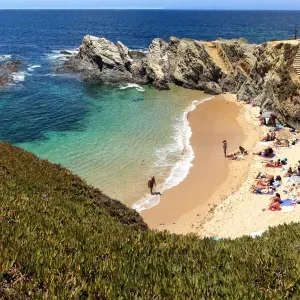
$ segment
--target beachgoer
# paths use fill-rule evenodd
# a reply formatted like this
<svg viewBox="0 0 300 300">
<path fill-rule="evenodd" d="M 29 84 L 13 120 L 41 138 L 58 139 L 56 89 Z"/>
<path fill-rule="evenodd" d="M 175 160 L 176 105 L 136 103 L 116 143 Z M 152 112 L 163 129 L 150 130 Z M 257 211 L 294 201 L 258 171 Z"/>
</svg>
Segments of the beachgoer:
<svg viewBox="0 0 300 300">
<path fill-rule="evenodd" d="M 266 137 L 263 138 L 262 141 L 266 141 L 267 142 L 271 140 L 271 137 L 269 133 L 267 133 Z"/>
<path fill-rule="evenodd" d="M 266 121 L 264 117 L 262 116 L 262 112 L 260 112 L 259 120 L 260 120 L 261 125 L 266 125 Z"/>
<path fill-rule="evenodd" d="M 275 132 L 271 132 L 271 141 L 274 141 L 276 138 L 276 133 Z"/>
<path fill-rule="evenodd" d="M 154 184 L 156 187 L 156 183 L 154 175 L 148 182 L 148 187 L 150 190 L 151 196 L 153 194 L 153 190 Z"/>
<path fill-rule="evenodd" d="M 283 176 L 286 177 L 291 177 L 293 175 L 294 171 L 293 172 L 292 167 L 289 167 L 287 171 Z"/>
<path fill-rule="evenodd" d="M 269 121 L 269 125 L 274 126 L 272 127 L 276 127 L 276 116 L 273 114 L 271 114 Z"/>
<path fill-rule="evenodd" d="M 272 157 L 274 153 L 274 150 L 270 147 L 266 148 L 264 151 L 260 151 L 256 153 L 253 153 L 254 155 L 258 155 L 266 157 Z"/>
<path fill-rule="evenodd" d="M 271 162 L 271 161 L 266 163 L 266 165 L 264 166 L 269 167 L 274 167 L 272 168 L 282 167 L 282 164 L 280 159 L 278 159 L 275 163 Z"/>
<path fill-rule="evenodd" d="M 225 139 L 223 142 L 223 148 L 225 159 L 227 156 L 227 142 Z"/>
<path fill-rule="evenodd" d="M 245 147 L 244 149 L 241 145 L 239 148 L 239 149 L 242 155 L 247 155 L 248 153 L 245 149 Z"/>
<path fill-rule="evenodd" d="M 277 194 L 275 196 L 271 198 L 271 202 L 269 206 L 269 210 L 273 211 L 277 211 L 281 210 L 280 204 L 281 200 L 281 197 L 279 193 L 275 193 Z"/>
</svg>

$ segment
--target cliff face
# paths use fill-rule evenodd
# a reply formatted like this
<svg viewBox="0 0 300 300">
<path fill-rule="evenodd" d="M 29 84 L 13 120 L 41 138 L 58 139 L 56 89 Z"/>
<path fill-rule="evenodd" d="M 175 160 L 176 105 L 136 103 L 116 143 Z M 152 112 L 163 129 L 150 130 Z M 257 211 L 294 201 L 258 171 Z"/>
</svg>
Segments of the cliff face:
<svg viewBox="0 0 300 300">
<path fill-rule="evenodd" d="M 212 42 L 206 42 L 187 39 L 178 39 L 173 37 L 167 42 L 161 39 L 154 39 L 149 47 L 147 53 L 129 50 L 126 46 L 119 42 L 116 45 L 104 38 L 98 38 L 90 36 L 85 36 L 78 55 L 69 59 L 62 69 L 82 72 L 84 78 L 112 82 L 133 82 L 143 84 L 150 84 L 159 89 L 168 89 L 168 83 L 173 82 L 178 85 L 188 88 L 203 90 L 211 94 L 219 94 L 223 92 L 235 92 L 240 100 L 254 99 L 256 104 L 265 109 L 275 110 L 281 119 L 293 126 L 298 127 L 299 117 L 297 113 L 298 107 L 298 98 L 299 80 L 293 66 L 298 49 L 298 41 L 269 42 L 262 45 L 248 44 L 244 39 L 230 40 L 219 40 Z"/>
</svg>

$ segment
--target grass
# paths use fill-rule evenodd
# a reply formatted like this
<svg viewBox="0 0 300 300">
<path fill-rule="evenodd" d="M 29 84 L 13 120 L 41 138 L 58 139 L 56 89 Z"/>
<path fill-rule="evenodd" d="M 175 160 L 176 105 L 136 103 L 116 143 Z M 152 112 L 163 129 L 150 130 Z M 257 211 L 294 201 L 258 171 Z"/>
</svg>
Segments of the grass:
<svg viewBox="0 0 300 300">
<path fill-rule="evenodd" d="M 67 170 L 39 159 L 33 155 L 20 149 L 1 143 L 0 148 L 0 298 L 13 299 L 31 298 L 36 299 L 177 299 L 267 299 L 300 298 L 300 224 L 284 225 L 272 229 L 261 238 L 255 239 L 244 237 L 233 241 L 227 240 L 215 241 L 211 239 L 200 240 L 194 235 L 183 236 L 150 230 L 137 213 L 91 187 Z"/>
</svg>

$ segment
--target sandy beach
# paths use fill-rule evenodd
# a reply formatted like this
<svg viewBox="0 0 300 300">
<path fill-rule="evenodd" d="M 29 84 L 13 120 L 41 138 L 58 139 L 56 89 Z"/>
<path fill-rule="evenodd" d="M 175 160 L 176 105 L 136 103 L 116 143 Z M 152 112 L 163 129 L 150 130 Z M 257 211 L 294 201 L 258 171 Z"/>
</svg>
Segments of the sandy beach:
<svg viewBox="0 0 300 300">
<path fill-rule="evenodd" d="M 167 230 L 174 233 L 183 234 L 195 233 L 201 237 L 235 238 L 245 235 L 261 234 L 271 227 L 286 223 L 298 222 L 300 218 L 300 205 L 294 205 L 275 212 L 268 210 L 272 195 L 254 194 L 250 192 L 251 187 L 255 181 L 256 176 L 261 172 L 275 176 L 280 175 L 283 179 L 281 185 L 276 192 L 280 193 L 282 201 L 290 200 L 295 201 L 300 199 L 299 189 L 291 190 L 293 182 L 284 176 L 289 166 L 295 169 L 300 158 L 300 143 L 287 147 L 277 147 L 274 142 L 262 143 L 260 139 L 268 133 L 270 128 L 260 125 L 258 118 L 260 109 L 237 101 L 234 95 L 226 94 L 217 96 L 210 101 L 201 104 L 190 114 L 189 119 L 193 134 L 191 139 L 191 143 L 195 153 L 193 165 L 186 179 L 179 185 L 167 191 L 163 194 L 159 205 L 143 213 L 143 217 L 151 227 L 160 230 Z M 275 151 L 276 159 L 286 158 L 288 163 L 280 168 L 265 168 L 266 160 L 252 153 L 262 150 L 270 145 Z M 250 152 L 243 160 L 237 161 L 224 158 L 222 151 L 222 139 L 228 140 L 228 153 L 236 152 L 240 144 Z M 299 133 L 291 133 L 289 128 L 285 128 L 277 132 L 277 138 L 292 140 L 300 138 Z"/>
<path fill-rule="evenodd" d="M 247 149 L 253 148 L 261 133 L 257 130 L 257 126 L 253 126 L 257 120 L 258 109 L 252 110 L 253 114 L 244 112 L 248 107 L 242 105 L 237 102 L 235 96 L 228 94 L 223 94 L 199 105 L 189 116 L 189 120 L 193 134 L 191 139 L 191 143 L 195 154 L 193 165 L 187 177 L 181 184 L 165 192 L 161 197 L 160 203 L 155 207 L 142 213 L 145 220 L 152 228 L 163 230 L 167 229 L 172 232 L 185 234 L 193 232 L 201 235 L 201 227 L 205 222 L 211 218 L 215 207 L 219 205 L 225 199 L 239 188 L 247 177 L 252 157 L 248 155 L 245 160 L 239 161 L 233 161 L 224 158 L 222 142 L 225 138 L 228 142 L 228 154 L 237 151 L 240 144 Z M 245 119 L 246 114 L 248 119 Z"/>
</svg>

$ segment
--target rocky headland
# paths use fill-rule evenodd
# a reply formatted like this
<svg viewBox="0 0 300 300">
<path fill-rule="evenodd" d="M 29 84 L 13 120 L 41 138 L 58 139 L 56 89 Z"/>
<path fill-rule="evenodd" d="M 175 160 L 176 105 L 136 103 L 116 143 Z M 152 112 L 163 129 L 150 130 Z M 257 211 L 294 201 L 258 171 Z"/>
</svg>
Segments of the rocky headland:
<svg viewBox="0 0 300 300">
<path fill-rule="evenodd" d="M 209 42 L 186 39 L 180 39 L 173 37 L 167 42 L 161 39 L 154 39 L 146 52 L 133 51 L 120 42 L 116 44 L 104 38 L 99 38 L 89 35 L 84 38 L 78 54 L 69 58 L 59 71 L 71 71 L 80 72 L 83 78 L 89 80 L 96 80 L 102 82 L 125 82 L 151 85 L 158 89 L 168 89 L 168 84 L 173 83 L 186 88 L 202 90 L 210 94 L 220 94 L 225 92 L 236 93 L 239 100 L 247 101 L 252 100 L 264 110 L 275 110 L 280 120 L 296 128 L 300 128 L 300 115 L 298 111 L 300 107 L 299 87 L 300 81 L 300 69 L 297 64 L 300 58 L 299 41 L 271 41 L 260 45 L 250 44 L 245 39 L 221 40 Z"/>
<path fill-rule="evenodd" d="M 13 77 L 13 73 L 15 73 L 19 71 L 21 67 L 22 64 L 21 61 L 10 61 L 0 64 L 0 87 L 6 86 L 5 85 L 13 82 L 14 81 Z"/>
</svg>

